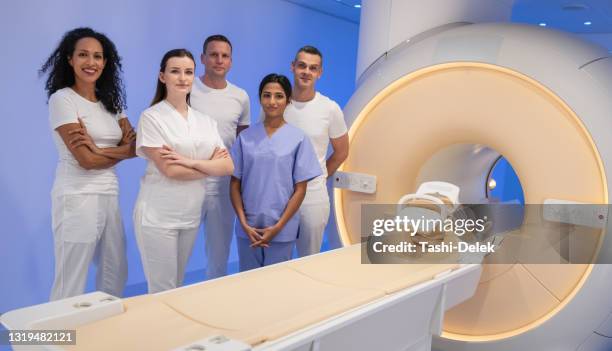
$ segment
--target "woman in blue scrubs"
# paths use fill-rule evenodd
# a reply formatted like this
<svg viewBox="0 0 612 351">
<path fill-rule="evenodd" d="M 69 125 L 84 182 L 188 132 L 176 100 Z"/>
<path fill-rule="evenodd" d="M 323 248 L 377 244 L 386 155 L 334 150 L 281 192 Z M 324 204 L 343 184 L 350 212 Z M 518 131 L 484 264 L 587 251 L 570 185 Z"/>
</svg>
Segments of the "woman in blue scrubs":
<svg viewBox="0 0 612 351">
<path fill-rule="evenodd" d="M 236 230 L 240 272 L 289 260 L 298 233 L 299 217 L 295 215 L 304 198 L 308 181 L 320 175 L 321 171 L 314 149 L 308 138 L 301 130 L 286 123 L 283 117 L 284 110 L 290 101 L 292 88 L 288 78 L 282 75 L 268 74 L 261 82 L 259 88 L 259 96 L 264 114 L 263 121 L 249 127 L 239 135 L 231 150 L 231 155 L 235 167 L 230 186 L 231 199 L 240 224 Z"/>
</svg>

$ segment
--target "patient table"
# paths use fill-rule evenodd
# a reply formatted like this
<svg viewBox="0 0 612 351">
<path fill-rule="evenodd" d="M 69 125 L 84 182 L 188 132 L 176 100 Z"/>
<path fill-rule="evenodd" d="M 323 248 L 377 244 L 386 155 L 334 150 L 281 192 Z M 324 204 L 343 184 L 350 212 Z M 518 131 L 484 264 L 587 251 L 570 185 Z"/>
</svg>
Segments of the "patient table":
<svg viewBox="0 0 612 351">
<path fill-rule="evenodd" d="M 8 312 L 2 316 L 1 322 L 10 330 L 27 329 L 76 329 L 76 345 L 62 346 L 38 346 L 45 350 L 315 350 L 430 350 L 432 334 L 441 334 L 444 311 L 471 297 L 480 278 L 481 265 L 433 264 L 374 265 L 361 263 L 361 244 L 357 245 L 156 294 L 121 299 L 97 292 Z"/>
</svg>

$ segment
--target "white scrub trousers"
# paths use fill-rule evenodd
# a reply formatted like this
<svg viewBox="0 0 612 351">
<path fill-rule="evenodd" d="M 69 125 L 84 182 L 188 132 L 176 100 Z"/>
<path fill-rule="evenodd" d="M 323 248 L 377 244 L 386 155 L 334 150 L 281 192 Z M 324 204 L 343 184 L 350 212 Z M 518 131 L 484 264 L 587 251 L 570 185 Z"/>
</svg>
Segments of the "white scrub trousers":
<svg viewBox="0 0 612 351">
<path fill-rule="evenodd" d="M 122 296 L 123 291 L 127 277 L 127 265 L 124 230 L 118 203 L 118 197 L 114 195 L 90 194 L 75 194 L 52 197 L 52 216 L 54 239 L 55 263 L 55 276 L 50 300 L 56 300 L 78 295 L 84 293 L 89 266 L 93 259 L 97 266 L 96 289 L 118 297 Z"/>
<path fill-rule="evenodd" d="M 148 286 L 148 293 L 155 293 L 175 288 L 182 285 L 186 267 L 198 232 L 199 226 L 191 228 L 181 229 L 169 229 L 146 226 L 142 225 L 142 209 L 137 205 L 134 214 L 134 229 Z"/>
<path fill-rule="evenodd" d="M 298 257 L 302 257 L 318 253 L 320 252 L 324 231 L 329 219 L 330 209 L 330 205 L 328 201 L 326 203 L 302 205 L 299 210 L 300 222 L 296 245 Z"/>
<path fill-rule="evenodd" d="M 229 190 L 222 194 L 216 195 L 207 195 L 204 201 L 202 219 L 204 221 L 206 254 L 207 260 L 206 275 L 207 279 L 213 279 L 227 275 L 227 266 L 234 229 L 235 213 L 229 195 Z"/>
</svg>

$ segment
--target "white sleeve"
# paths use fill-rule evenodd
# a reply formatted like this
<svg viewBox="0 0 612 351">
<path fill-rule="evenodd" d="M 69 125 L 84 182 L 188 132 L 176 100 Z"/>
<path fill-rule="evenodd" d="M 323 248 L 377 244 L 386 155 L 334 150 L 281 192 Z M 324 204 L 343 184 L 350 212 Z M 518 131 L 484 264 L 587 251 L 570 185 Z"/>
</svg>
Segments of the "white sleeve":
<svg viewBox="0 0 612 351">
<path fill-rule="evenodd" d="M 343 136 L 347 131 L 347 127 L 345 122 L 343 113 L 338 104 L 332 101 L 330 111 L 330 123 L 329 128 L 328 135 L 330 139 L 334 139 Z"/>
<path fill-rule="evenodd" d="M 142 152 L 142 147 L 161 147 L 166 144 L 170 145 L 164 138 L 164 134 L 161 128 L 151 115 L 143 112 L 140 118 L 137 129 L 136 150 L 136 154 L 141 157 L 147 159 L 146 155 Z"/>
<path fill-rule="evenodd" d="M 239 119 L 238 124 L 240 126 L 246 126 L 250 125 L 250 100 L 248 94 L 244 91 L 243 90 L 244 95 L 242 103 L 242 113 Z"/>
<path fill-rule="evenodd" d="M 57 92 L 52 94 L 48 101 L 49 111 L 49 117 L 51 129 L 54 130 L 60 126 L 71 123 L 78 123 L 78 115 L 77 108 L 76 104 L 72 101 L 64 94 Z"/>
<path fill-rule="evenodd" d="M 217 122 L 211 118 L 208 119 L 212 122 L 212 130 L 214 135 L 213 137 L 214 139 L 213 144 L 221 149 L 227 149 L 218 131 L 218 129 Z"/>
</svg>

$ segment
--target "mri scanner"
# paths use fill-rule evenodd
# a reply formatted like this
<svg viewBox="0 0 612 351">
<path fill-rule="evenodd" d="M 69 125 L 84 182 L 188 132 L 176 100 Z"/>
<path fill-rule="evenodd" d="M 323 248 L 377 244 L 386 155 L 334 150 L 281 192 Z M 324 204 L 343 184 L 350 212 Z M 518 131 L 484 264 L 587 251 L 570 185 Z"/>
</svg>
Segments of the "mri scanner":
<svg viewBox="0 0 612 351">
<path fill-rule="evenodd" d="M 166 292 L 121 300 L 98 292 L 5 313 L 1 322 L 9 329 L 76 329 L 78 345 L 45 347 L 49 349 L 89 350 L 130 349 L 165 350 L 438 350 L 450 351 L 511 350 L 612 350 L 612 240 L 607 209 L 612 168 L 612 60 L 607 51 L 564 33 L 530 26 L 506 23 L 512 1 L 471 0 L 429 1 L 363 0 L 356 90 L 344 111 L 350 127 L 350 155 L 338 174 L 333 202 L 339 233 L 345 248 Z M 502 155 L 518 174 L 526 205 L 570 203 L 602 205 L 594 215 L 592 230 L 572 236 L 529 227 L 533 221 L 541 223 L 542 212 L 526 212 L 518 228 L 506 234 L 498 252 L 486 257 L 483 265 L 458 263 L 385 265 L 363 264 L 362 204 L 396 204 L 403 195 L 417 193 L 421 184 L 438 180 L 459 186 L 458 203 L 471 204 L 487 202 L 490 171 Z M 560 246 L 580 247 L 584 242 L 595 248 L 589 261 L 576 262 L 554 250 Z M 551 260 L 535 263 L 511 250 L 529 245 L 541 248 L 551 244 L 552 249 L 539 252 Z"/>
<path fill-rule="evenodd" d="M 588 204 L 607 204 L 612 158 L 612 60 L 607 51 L 564 33 L 525 25 L 498 23 L 465 24 L 476 22 L 500 21 L 509 14 L 510 1 L 433 1 L 427 5 L 410 1 L 364 2 L 361 26 L 358 65 L 360 73 L 358 88 L 344 110 L 350 124 L 350 156 L 343 166 L 342 171 L 377 175 L 376 194 L 335 190 L 335 210 L 340 234 L 344 244 L 360 241 L 360 206 L 369 203 L 395 203 L 400 195 L 413 192 L 423 182 L 433 180 L 449 181 L 461 187 L 460 203 L 477 203 L 486 197 L 487 176 L 500 154 L 507 159 L 518 175 L 527 204 L 545 204 L 555 199 Z M 500 260 L 503 264 L 485 264 L 475 296 L 446 313 L 442 335 L 434 339 L 434 350 L 610 350 L 612 333 L 612 280 L 610 224 L 606 222 L 595 238 L 600 252 L 591 264 L 533 264 L 516 260 Z M 544 233 L 533 233 L 523 230 L 514 239 L 529 235 L 531 243 L 548 239 Z"/>
</svg>

